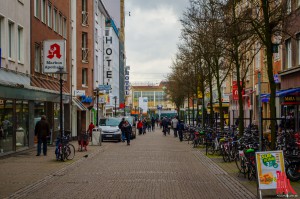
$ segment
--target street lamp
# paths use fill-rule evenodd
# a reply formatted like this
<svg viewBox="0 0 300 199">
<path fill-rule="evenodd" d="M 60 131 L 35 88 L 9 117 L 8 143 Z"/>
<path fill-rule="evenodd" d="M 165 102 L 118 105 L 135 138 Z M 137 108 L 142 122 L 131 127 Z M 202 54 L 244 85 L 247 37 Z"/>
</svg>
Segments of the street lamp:
<svg viewBox="0 0 300 199">
<path fill-rule="evenodd" d="M 116 108 L 117 100 L 117 96 L 114 96 L 113 98 L 115 101 L 115 118 L 116 116 Z"/>
<path fill-rule="evenodd" d="M 96 81 L 96 90 L 95 88 L 96 94 L 96 105 L 97 109 L 96 118 L 96 125 L 98 128 L 99 117 L 98 119 L 99 105 L 99 92 L 98 81 Z"/>
</svg>

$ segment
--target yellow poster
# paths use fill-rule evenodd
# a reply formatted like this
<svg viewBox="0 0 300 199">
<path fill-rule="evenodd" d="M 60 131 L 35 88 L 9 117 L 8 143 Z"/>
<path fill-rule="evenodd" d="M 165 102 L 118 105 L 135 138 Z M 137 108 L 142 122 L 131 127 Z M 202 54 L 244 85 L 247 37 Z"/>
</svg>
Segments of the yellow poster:
<svg viewBox="0 0 300 199">
<path fill-rule="evenodd" d="M 277 171 L 284 172 L 284 163 L 283 152 L 281 151 L 267 151 L 263 152 L 256 152 L 256 161 L 259 183 L 259 189 L 276 189 L 277 187 Z"/>
</svg>

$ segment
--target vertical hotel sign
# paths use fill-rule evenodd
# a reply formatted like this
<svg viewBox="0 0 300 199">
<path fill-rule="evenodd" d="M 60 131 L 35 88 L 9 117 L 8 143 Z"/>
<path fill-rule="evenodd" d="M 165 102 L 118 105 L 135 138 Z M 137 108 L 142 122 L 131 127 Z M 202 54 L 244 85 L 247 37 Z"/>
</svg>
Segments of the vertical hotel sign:
<svg viewBox="0 0 300 199">
<path fill-rule="evenodd" d="M 43 42 L 43 53 L 44 51 L 43 58 L 43 72 L 46 73 L 51 73 L 66 72 L 66 52 L 65 48 L 66 44 L 65 40 L 47 40 Z"/>
<path fill-rule="evenodd" d="M 109 85 L 111 85 L 112 80 L 112 76 L 113 52 L 113 40 L 112 36 L 105 36 L 104 53 L 104 84 Z M 105 30 L 109 30 L 110 33 L 112 31 L 109 28 Z"/>
<path fill-rule="evenodd" d="M 125 95 L 128 96 L 130 95 L 130 87 L 129 78 L 129 74 L 130 66 L 126 66 L 125 71 L 125 85 L 124 83 L 125 87 Z"/>
</svg>

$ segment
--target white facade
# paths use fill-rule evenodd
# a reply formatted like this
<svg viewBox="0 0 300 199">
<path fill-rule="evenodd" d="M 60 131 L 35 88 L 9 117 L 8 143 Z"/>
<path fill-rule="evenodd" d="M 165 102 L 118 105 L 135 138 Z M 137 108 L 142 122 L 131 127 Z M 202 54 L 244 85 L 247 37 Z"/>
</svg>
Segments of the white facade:
<svg viewBox="0 0 300 199">
<path fill-rule="evenodd" d="M 95 89 L 98 85 L 103 84 L 104 80 L 103 68 L 104 60 L 104 41 L 105 25 L 105 21 L 108 16 L 104 7 L 100 0 L 95 0 L 95 7 L 94 12 L 95 10 L 94 17 L 95 15 L 94 26 L 95 29 L 94 34 L 94 43 L 95 41 L 94 48 L 95 55 L 94 60 L 94 81 Z"/>
<path fill-rule="evenodd" d="M 108 106 L 109 105 L 114 106 L 115 104 L 113 100 L 112 101 L 113 97 L 117 97 L 117 106 L 119 103 L 119 40 L 118 35 L 115 31 L 113 27 L 106 27 L 105 31 L 104 44 L 104 69 L 103 67 L 104 74 L 104 82 L 102 83 L 106 84 L 111 85 L 111 90 L 109 94 L 109 98 L 110 98 Z"/>
<path fill-rule="evenodd" d="M 0 37 L 1 59 L 1 68 L 8 69 L 17 73 L 30 74 L 30 1 L 8 1 L 0 1 Z M 24 81 L 21 83 L 25 84 L 30 85 L 30 81 Z M 9 82 L 12 79 L 8 79 Z"/>
</svg>

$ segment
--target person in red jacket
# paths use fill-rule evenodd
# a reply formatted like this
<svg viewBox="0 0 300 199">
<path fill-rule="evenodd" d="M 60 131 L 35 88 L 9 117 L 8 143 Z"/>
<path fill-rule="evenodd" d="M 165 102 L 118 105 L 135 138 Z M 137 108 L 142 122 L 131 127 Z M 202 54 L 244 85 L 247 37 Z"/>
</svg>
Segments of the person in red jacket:
<svg viewBox="0 0 300 199">
<path fill-rule="evenodd" d="M 92 131 L 95 127 L 95 126 L 92 121 L 89 126 L 87 131 L 88 131 L 90 139 L 92 139 Z"/>
<path fill-rule="evenodd" d="M 139 131 L 139 135 L 141 135 L 142 134 L 143 124 L 140 119 L 137 124 L 137 127 Z"/>
</svg>

